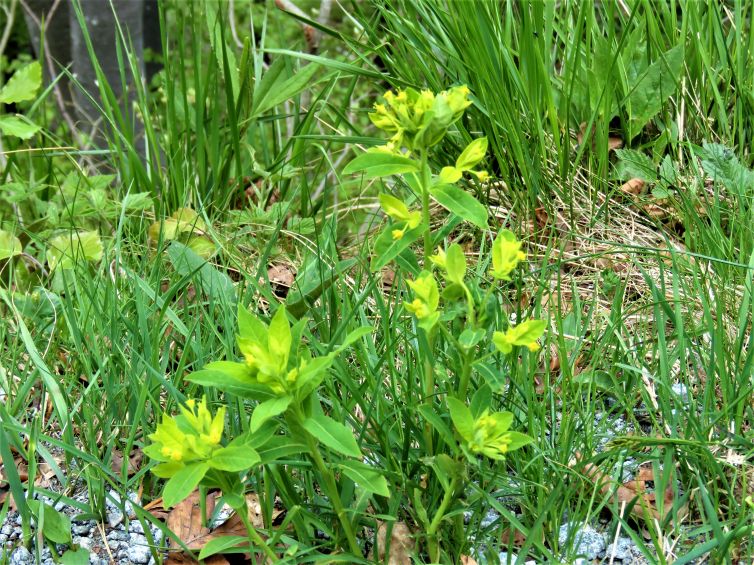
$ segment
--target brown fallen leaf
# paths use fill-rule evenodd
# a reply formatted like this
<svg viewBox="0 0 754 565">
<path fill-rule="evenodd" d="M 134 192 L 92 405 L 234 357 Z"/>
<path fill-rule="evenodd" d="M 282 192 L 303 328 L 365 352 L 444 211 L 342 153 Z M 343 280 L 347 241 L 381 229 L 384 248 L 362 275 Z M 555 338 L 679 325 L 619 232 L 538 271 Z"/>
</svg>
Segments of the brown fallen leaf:
<svg viewBox="0 0 754 565">
<path fill-rule="evenodd" d="M 137 448 L 134 448 L 129 455 L 127 466 L 127 476 L 131 476 L 139 470 L 143 458 L 143 454 L 141 450 Z M 115 474 L 120 474 L 122 470 L 124 462 L 124 458 L 122 452 L 116 448 L 113 452 L 111 459 L 111 468 Z"/>
<path fill-rule="evenodd" d="M 478 565 L 478 562 L 470 556 L 462 555 L 460 558 L 460 564 L 463 565 Z"/>
<path fill-rule="evenodd" d="M 622 138 L 612 135 L 608 137 L 608 149 L 611 151 L 619 149 L 623 146 L 623 142 Z M 587 122 L 582 122 L 579 127 L 579 131 L 577 133 L 577 141 L 580 146 L 585 139 L 586 135 Z M 594 129 L 591 130 L 591 136 L 594 132 Z M 592 139 L 592 145 L 594 148 L 594 142 Z"/>
<path fill-rule="evenodd" d="M 387 565 L 411 565 L 413 562 L 411 557 L 415 548 L 415 541 L 407 525 L 402 521 L 393 523 L 390 533 L 390 538 L 389 549 Z M 378 528 L 376 539 L 377 559 L 380 563 L 385 563 L 385 553 L 388 549 L 387 544 L 387 535 L 389 527 L 388 523 L 382 522 Z M 374 549 L 370 554 L 370 559 L 374 560 Z"/>
<path fill-rule="evenodd" d="M 621 508 L 627 505 L 631 505 L 631 513 L 636 517 L 648 522 L 655 520 L 662 521 L 672 509 L 675 497 L 675 491 L 671 482 L 662 495 L 662 513 L 660 512 L 657 497 L 657 493 L 652 490 L 647 483 L 655 483 L 655 477 L 652 467 L 647 465 L 640 467 L 634 479 L 618 486 L 615 489 L 615 481 L 608 475 L 604 473 L 594 465 L 587 463 L 584 467 L 584 473 L 597 485 L 604 494 L 612 493 L 611 498 Z M 678 512 L 682 516 L 686 514 L 686 506 Z M 581 457 L 578 453 L 576 458 L 578 461 Z"/>
<path fill-rule="evenodd" d="M 293 285 L 295 280 L 295 272 L 290 265 L 283 264 L 277 264 L 269 266 L 267 274 L 273 291 L 278 298 L 285 298 Z"/>
<path fill-rule="evenodd" d="M 521 531 L 516 529 L 512 531 L 510 528 L 506 528 L 501 535 L 501 542 L 510 548 L 511 542 L 514 547 L 519 548 L 523 546 L 526 541 L 526 537 Z"/>
<path fill-rule="evenodd" d="M 624 193 L 631 196 L 635 197 L 640 195 L 643 191 L 646 183 L 643 179 L 637 178 L 633 178 L 621 185 L 620 190 Z"/>
</svg>

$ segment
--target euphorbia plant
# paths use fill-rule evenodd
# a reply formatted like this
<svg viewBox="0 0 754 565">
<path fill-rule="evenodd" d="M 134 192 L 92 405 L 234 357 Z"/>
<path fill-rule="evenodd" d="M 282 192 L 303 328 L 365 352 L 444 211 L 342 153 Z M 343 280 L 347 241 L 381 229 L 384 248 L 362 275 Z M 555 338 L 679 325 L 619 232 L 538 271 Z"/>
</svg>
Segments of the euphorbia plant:
<svg viewBox="0 0 754 565">
<path fill-rule="evenodd" d="M 415 241 L 423 239 L 422 262 L 413 279 L 407 282 L 412 296 L 402 304 L 416 320 L 417 329 L 424 337 L 416 342 L 420 359 L 424 402 L 416 409 L 423 421 L 425 460 L 433 470 L 444 494 L 438 503 L 429 501 L 418 488 L 412 498 L 416 517 L 426 533 L 429 557 L 434 563 L 450 558 L 442 554 L 438 539 L 440 528 L 463 493 L 463 486 L 482 457 L 498 460 L 532 441 L 526 434 L 510 430 L 515 418 L 512 412 L 492 410 L 493 392 L 500 392 L 505 381 L 488 361 L 499 354 L 509 355 L 522 345 L 534 352 L 546 326 L 542 320 L 528 320 L 514 326 L 496 327 L 499 307 L 496 292 L 499 284 L 509 281 L 514 270 L 525 257 L 521 243 L 510 230 L 501 230 L 492 243 L 488 284 L 469 276 L 466 256 L 459 244 L 442 247 L 430 224 L 430 204 L 433 199 L 453 215 L 483 230 L 488 230 L 487 208 L 458 184 L 466 176 L 483 183 L 489 175 L 478 167 L 487 152 L 487 139 L 483 137 L 471 141 L 453 163 L 433 172 L 429 155 L 471 103 L 465 85 L 438 94 L 410 89 L 386 93 L 370 117 L 375 125 L 391 136 L 386 144 L 372 148 L 352 161 L 345 172 L 360 173 L 371 180 L 399 174 L 412 194 L 408 199 L 385 193 L 379 195 L 380 204 L 390 223 L 375 241 L 371 267 L 374 272 L 400 256 L 405 259 Z M 438 375 L 451 373 L 452 379 L 437 385 Z M 462 532 L 462 524 L 456 523 L 456 533 Z M 411 260 L 404 260 L 401 265 L 411 265 Z M 426 507 L 428 502 L 436 505 L 431 509 Z M 447 359 L 443 366 L 436 360 Z M 466 540 L 456 540 L 457 547 Z"/>
</svg>

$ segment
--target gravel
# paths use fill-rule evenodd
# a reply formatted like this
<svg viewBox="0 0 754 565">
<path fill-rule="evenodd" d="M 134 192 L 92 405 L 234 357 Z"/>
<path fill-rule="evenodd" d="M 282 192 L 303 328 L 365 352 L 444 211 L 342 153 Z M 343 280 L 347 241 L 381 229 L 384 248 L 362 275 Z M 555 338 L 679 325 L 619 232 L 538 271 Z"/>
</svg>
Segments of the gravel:
<svg viewBox="0 0 754 565">
<path fill-rule="evenodd" d="M 595 559 L 604 552 L 606 545 L 606 541 L 604 535 L 588 524 L 577 524 L 567 523 L 560 527 L 558 538 L 558 542 L 560 546 L 567 547 L 571 540 L 572 548 L 571 553 L 585 558 L 590 561 Z"/>
</svg>

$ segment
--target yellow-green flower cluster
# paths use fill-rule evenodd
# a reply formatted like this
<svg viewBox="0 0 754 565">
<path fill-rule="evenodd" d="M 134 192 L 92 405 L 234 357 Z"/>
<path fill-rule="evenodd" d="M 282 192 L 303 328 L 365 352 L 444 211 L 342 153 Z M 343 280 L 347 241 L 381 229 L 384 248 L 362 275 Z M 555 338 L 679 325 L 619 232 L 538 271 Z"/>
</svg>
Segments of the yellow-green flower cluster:
<svg viewBox="0 0 754 565">
<path fill-rule="evenodd" d="M 512 434 L 508 430 L 512 422 L 513 416 L 510 412 L 505 412 L 489 414 L 486 409 L 483 414 L 475 420 L 473 428 L 473 434 L 469 439 L 467 445 L 469 451 L 476 454 L 478 453 L 494 459 L 502 459 L 508 451 L 513 439 Z"/>
<path fill-rule="evenodd" d="M 493 278 L 503 280 L 510 280 L 510 273 L 516 268 L 518 264 L 526 258 L 526 254 L 521 250 L 522 244 L 510 230 L 502 230 L 495 239 L 492 246 L 492 267 L 490 273 Z"/>
<path fill-rule="evenodd" d="M 390 195 L 384 193 L 379 195 L 379 200 L 383 210 L 398 226 L 393 229 L 391 233 L 394 240 L 398 240 L 402 238 L 407 230 L 411 230 L 417 227 L 421 224 L 421 212 L 417 211 L 410 211 L 404 202 Z"/>
<path fill-rule="evenodd" d="M 173 472 L 184 465 L 196 461 L 207 460 L 211 458 L 213 452 L 220 447 L 223 432 L 225 415 L 225 407 L 220 407 L 213 418 L 207 406 L 205 396 L 198 404 L 192 399 L 187 401 L 185 407 L 180 407 L 180 414 L 175 416 L 164 415 L 155 432 L 148 437 L 153 442 L 144 450 L 147 455 L 155 460 L 164 462 L 164 465 L 158 465 L 154 472 L 160 476 L 160 467 Z"/>
<path fill-rule="evenodd" d="M 374 112 L 369 114 L 371 121 L 380 129 L 391 135 L 390 148 L 399 151 L 403 148 L 413 151 L 426 149 L 438 143 L 444 136 L 448 128 L 462 116 L 465 110 L 471 103 L 468 97 L 469 89 L 464 85 L 435 94 L 427 90 L 418 91 L 412 88 L 395 92 L 389 91 L 384 94 L 384 103 L 375 104 Z"/>
<path fill-rule="evenodd" d="M 459 400 L 451 397 L 447 400 L 450 413 L 454 426 L 462 440 L 462 444 L 468 454 L 475 455 L 480 454 L 493 459 L 503 459 L 507 453 L 530 443 L 532 439 L 527 435 L 510 430 L 514 417 L 511 412 L 499 412 L 491 413 L 487 408 L 475 417 L 467 405 Z"/>
<path fill-rule="evenodd" d="M 512 352 L 514 346 L 525 346 L 531 351 L 537 351 L 539 348 L 537 341 L 542 335 L 546 326 L 546 322 L 542 320 L 527 320 L 519 324 L 510 328 L 504 332 L 496 331 L 493 335 L 493 342 L 497 349 L 503 353 L 508 354 Z"/>
<path fill-rule="evenodd" d="M 415 281 L 407 281 L 407 283 L 414 293 L 415 298 L 410 302 L 405 302 L 404 304 L 407 310 L 415 315 L 420 322 L 420 326 L 428 331 L 435 325 L 439 318 L 438 305 L 439 307 L 439 292 L 437 282 L 431 273 L 427 271 L 422 271 Z"/>
</svg>

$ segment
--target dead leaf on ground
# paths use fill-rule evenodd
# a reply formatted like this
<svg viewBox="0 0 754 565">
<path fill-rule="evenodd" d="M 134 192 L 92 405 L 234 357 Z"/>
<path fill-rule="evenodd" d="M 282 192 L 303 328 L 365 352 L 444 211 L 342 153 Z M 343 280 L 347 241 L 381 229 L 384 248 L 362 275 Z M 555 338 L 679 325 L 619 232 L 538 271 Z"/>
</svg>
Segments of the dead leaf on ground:
<svg viewBox="0 0 754 565">
<path fill-rule="evenodd" d="M 621 185 L 620 190 L 624 193 L 631 196 L 635 197 L 640 195 L 643 191 L 646 183 L 643 179 L 637 178 L 633 178 Z"/>
<path fill-rule="evenodd" d="M 501 542 L 510 548 L 511 543 L 514 547 L 518 548 L 522 547 L 525 543 L 527 538 L 521 531 L 516 529 L 511 532 L 510 528 L 506 528 L 501 535 Z"/>
<path fill-rule="evenodd" d="M 241 519 L 235 512 L 219 526 L 213 529 L 205 527 L 199 501 L 199 491 L 195 490 L 189 497 L 170 510 L 166 510 L 162 507 L 161 498 L 143 507 L 155 516 L 166 520 L 167 527 L 190 549 L 196 551 L 200 550 L 210 541 L 217 538 L 229 536 L 246 536 L 247 532 Z M 264 528 L 262 511 L 258 496 L 254 492 L 246 495 L 247 505 L 249 509 L 249 518 L 255 528 Z M 171 539 L 169 549 L 169 558 L 165 563 L 169 565 L 196 563 L 192 556 L 184 554 L 181 547 L 176 541 Z M 211 516 L 222 493 L 214 492 L 208 495 L 206 501 L 206 508 L 207 516 Z M 204 562 L 216 565 L 227 565 L 227 560 L 221 556 L 217 556 L 216 560 L 208 559 Z M 277 509 L 273 514 L 273 520 L 283 512 Z"/>
<path fill-rule="evenodd" d="M 470 556 L 462 555 L 460 558 L 460 564 L 463 565 L 478 565 L 478 562 Z"/>
<path fill-rule="evenodd" d="M 130 452 L 127 465 L 127 476 L 131 476 L 139 470 L 143 458 L 143 454 L 141 450 L 137 448 L 133 448 Z M 111 459 L 111 468 L 115 474 L 120 474 L 122 470 L 124 462 L 124 458 L 122 452 L 116 448 L 113 452 Z"/>
<path fill-rule="evenodd" d="M 622 138 L 612 135 L 608 136 L 608 148 L 610 151 L 614 150 L 619 149 L 623 146 L 623 142 Z M 579 131 L 577 133 L 577 141 L 580 146 L 582 144 L 586 135 L 587 122 L 582 122 L 579 127 Z M 594 128 L 592 127 L 591 134 L 593 136 L 594 132 Z M 593 147 L 594 147 L 593 139 L 592 141 Z"/>
<path fill-rule="evenodd" d="M 395 522 L 392 526 L 390 533 L 390 539 L 387 565 L 411 565 L 413 562 L 411 557 L 415 548 L 415 540 L 408 526 L 403 522 Z M 379 526 L 376 538 L 377 560 L 381 563 L 385 562 L 385 554 L 387 547 L 387 535 L 389 528 L 389 523 L 382 522 Z M 370 559 L 374 559 L 374 549 L 370 554 Z"/>
<path fill-rule="evenodd" d="M 657 494 L 652 488 L 655 483 L 655 474 L 650 464 L 640 467 L 634 479 L 615 487 L 615 481 L 593 464 L 586 464 L 583 471 L 594 483 L 598 485 L 602 493 L 607 494 L 612 492 L 611 497 L 620 509 L 627 505 L 631 505 L 631 513 L 636 517 L 648 522 L 655 520 L 662 521 L 673 508 L 675 496 L 675 492 L 672 479 L 662 494 L 662 514 L 657 498 Z M 680 516 L 686 515 L 686 506 L 679 511 Z M 577 454 L 577 461 L 581 456 Z M 651 487 L 648 483 L 652 483 Z"/>
<path fill-rule="evenodd" d="M 269 266 L 267 274 L 274 293 L 280 298 L 285 298 L 293 285 L 295 280 L 295 272 L 291 266 L 283 264 L 277 264 Z"/>
</svg>

